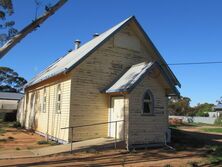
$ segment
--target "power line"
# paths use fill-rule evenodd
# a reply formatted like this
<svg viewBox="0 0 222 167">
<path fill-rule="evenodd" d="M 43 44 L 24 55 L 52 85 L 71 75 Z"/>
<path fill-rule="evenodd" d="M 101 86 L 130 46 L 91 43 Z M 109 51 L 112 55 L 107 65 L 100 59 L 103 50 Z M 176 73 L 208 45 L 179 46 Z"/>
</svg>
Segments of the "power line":
<svg viewBox="0 0 222 167">
<path fill-rule="evenodd" d="M 168 65 L 173 66 L 176 65 L 174 66 L 179 65 L 201 65 L 214 64 L 222 64 L 222 61 L 215 61 L 213 62 L 192 62 L 178 63 L 169 63 Z"/>
</svg>

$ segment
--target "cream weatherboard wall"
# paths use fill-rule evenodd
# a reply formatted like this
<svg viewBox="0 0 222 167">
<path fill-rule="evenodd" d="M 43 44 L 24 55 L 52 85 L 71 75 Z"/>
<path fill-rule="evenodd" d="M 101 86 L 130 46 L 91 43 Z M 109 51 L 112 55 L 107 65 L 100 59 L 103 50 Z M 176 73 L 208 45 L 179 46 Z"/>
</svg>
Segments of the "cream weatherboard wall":
<svg viewBox="0 0 222 167">
<path fill-rule="evenodd" d="M 39 87 L 29 90 L 26 94 L 24 101 L 24 106 L 25 116 L 21 115 L 23 118 L 23 121 L 21 121 L 22 119 L 20 118 L 20 122 L 25 122 L 24 123 L 24 126 L 28 129 L 33 129 L 43 135 L 50 135 L 48 136 L 56 139 L 54 140 L 60 140 L 60 142 L 66 142 L 68 141 L 68 137 L 69 131 L 67 130 L 62 130 L 61 128 L 70 126 L 69 125 L 70 102 L 70 93 L 71 79 L 62 81 Z M 57 89 L 59 83 L 61 87 L 61 111 L 62 112 L 58 113 L 56 108 L 57 94 Z M 44 92 L 45 91 L 46 98 L 46 102 L 45 111 L 43 108 L 43 104 Z"/>
<path fill-rule="evenodd" d="M 109 101 L 110 99 L 108 94 L 100 93 L 132 65 L 146 61 L 150 61 L 152 58 L 150 57 L 148 52 L 142 44 L 132 28 L 129 24 L 107 41 L 91 55 L 72 71 L 71 99 L 71 103 L 70 124 L 72 126 L 89 124 L 101 122 L 108 122 L 108 117 Z M 84 140 L 90 138 L 103 137 L 107 136 L 108 132 L 108 125 L 101 125 L 99 126 L 95 126 L 75 129 L 74 136 L 74 140 Z M 133 39 L 133 43 L 137 42 L 137 45 L 135 49 L 131 49 L 126 46 L 131 45 L 129 38 Z M 123 36 L 128 40 L 124 40 L 116 42 L 115 40 Z"/>
<path fill-rule="evenodd" d="M 167 105 L 167 101 L 166 92 L 163 85 L 162 85 L 158 82 L 157 78 L 152 78 L 148 76 L 144 76 L 146 77 L 132 90 L 128 96 L 129 100 L 129 135 L 130 137 L 128 143 L 130 145 L 136 144 L 157 143 L 164 143 L 165 141 L 165 137 L 168 127 L 168 114 L 166 109 Z M 142 114 L 143 106 L 143 98 L 144 94 L 148 89 L 152 92 L 154 99 L 154 113 L 151 115 L 146 115 Z"/>
</svg>

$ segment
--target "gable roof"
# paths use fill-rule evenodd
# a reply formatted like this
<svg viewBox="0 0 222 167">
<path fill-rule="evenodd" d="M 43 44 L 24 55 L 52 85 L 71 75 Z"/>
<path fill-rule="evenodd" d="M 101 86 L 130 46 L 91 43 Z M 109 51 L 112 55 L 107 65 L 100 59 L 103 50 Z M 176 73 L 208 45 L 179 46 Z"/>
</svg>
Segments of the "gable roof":
<svg viewBox="0 0 222 167">
<path fill-rule="evenodd" d="M 78 65 L 83 61 L 99 47 L 105 42 L 113 35 L 118 32 L 121 28 L 127 25 L 130 21 L 134 21 L 142 32 L 147 40 L 158 54 L 157 54 L 164 67 L 167 71 L 167 75 L 174 81 L 174 85 L 176 85 L 180 86 L 179 82 L 166 63 L 153 44 L 138 22 L 134 16 L 132 16 L 121 22 L 115 26 L 101 34 L 98 37 L 94 38 L 77 49 L 69 53 L 65 56 L 60 58 L 47 68 L 34 77 L 32 80 L 27 83 L 25 87 L 28 87 L 36 84 L 40 82 L 48 79 L 62 73 L 66 73 L 70 71 Z"/>
<path fill-rule="evenodd" d="M 164 72 L 164 71 L 159 64 L 160 63 L 154 62 L 150 62 L 148 63 L 144 62 L 132 66 L 113 84 L 104 92 L 108 93 L 125 92 L 130 92 L 143 78 L 148 72 L 154 68 L 158 68 L 165 78 L 173 91 L 174 94 L 178 96 L 179 96 L 179 93 L 175 86 L 172 83 L 168 77 Z"/>
<path fill-rule="evenodd" d="M 20 100 L 23 96 L 23 94 L 21 93 L 7 92 L 0 92 L 0 99 L 7 100 Z"/>
</svg>

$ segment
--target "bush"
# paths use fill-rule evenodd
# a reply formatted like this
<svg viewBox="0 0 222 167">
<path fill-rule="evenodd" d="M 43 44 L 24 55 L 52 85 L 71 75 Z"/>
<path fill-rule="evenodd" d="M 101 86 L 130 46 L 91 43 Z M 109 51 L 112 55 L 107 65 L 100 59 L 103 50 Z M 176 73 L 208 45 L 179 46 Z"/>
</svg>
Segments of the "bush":
<svg viewBox="0 0 222 167">
<path fill-rule="evenodd" d="M 40 145 L 46 144 L 49 144 L 49 142 L 45 140 L 41 140 L 36 143 Z"/>
<path fill-rule="evenodd" d="M 220 126 L 222 126 L 222 117 L 220 117 L 216 119 L 214 124 Z"/>
<path fill-rule="evenodd" d="M 53 145 L 57 145 L 57 143 L 53 141 L 52 141 L 41 140 L 36 143 L 40 145 L 46 144 Z"/>
</svg>

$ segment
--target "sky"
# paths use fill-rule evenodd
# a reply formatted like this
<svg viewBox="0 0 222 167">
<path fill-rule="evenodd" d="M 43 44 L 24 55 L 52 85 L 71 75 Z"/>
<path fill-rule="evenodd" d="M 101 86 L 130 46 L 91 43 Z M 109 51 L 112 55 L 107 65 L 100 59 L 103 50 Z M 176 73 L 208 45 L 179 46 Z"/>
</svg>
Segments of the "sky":
<svg viewBox="0 0 222 167">
<path fill-rule="evenodd" d="M 216 61 L 222 61 L 222 0 L 216 0 L 159 0 L 112 0 L 108 1 L 100 0 L 69 0 L 56 14 L 51 17 L 35 31 L 29 35 L 11 50 L 4 58 L 0 60 L 0 66 L 6 66 L 13 69 L 26 79 L 29 80 L 57 59 L 66 54 L 68 50 L 73 49 L 75 40 L 79 39 L 84 43 L 91 39 L 94 33 L 101 33 L 130 16 L 134 15 L 140 23 L 168 64 L 174 63 Z M 186 96 L 191 98 L 191 105 L 207 102 L 214 103 L 222 96 L 222 91 L 221 87 L 222 81 L 220 74 L 222 70 L 222 64 L 207 64 L 209 65 L 170 66 L 180 82 L 182 86 L 179 90 L 182 96 Z M 33 0 L 14 1 L 15 14 L 11 18 L 16 21 L 16 26 L 19 30 L 32 21 L 35 17 L 35 4 Z M 53 3 L 57 0 L 49 0 Z M 37 12 L 41 14 L 41 9 Z"/>
</svg>

